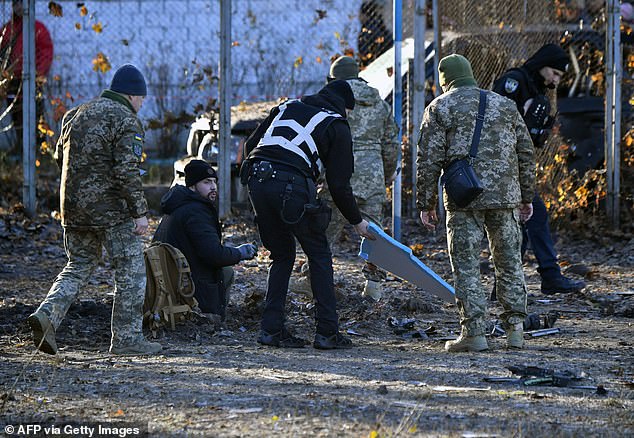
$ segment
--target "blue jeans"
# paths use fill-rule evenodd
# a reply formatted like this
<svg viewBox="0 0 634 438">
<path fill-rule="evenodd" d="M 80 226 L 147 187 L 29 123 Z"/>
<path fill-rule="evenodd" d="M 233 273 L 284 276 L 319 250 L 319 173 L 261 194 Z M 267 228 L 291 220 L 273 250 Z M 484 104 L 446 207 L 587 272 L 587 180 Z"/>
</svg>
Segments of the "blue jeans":
<svg viewBox="0 0 634 438">
<path fill-rule="evenodd" d="M 561 277 L 560 268 L 557 259 L 557 255 L 548 222 L 548 213 L 545 205 L 539 194 L 536 194 L 533 200 L 533 217 L 522 226 L 523 239 L 521 249 L 523 257 L 529 243 L 538 262 L 538 271 L 543 280 L 552 280 Z"/>
</svg>

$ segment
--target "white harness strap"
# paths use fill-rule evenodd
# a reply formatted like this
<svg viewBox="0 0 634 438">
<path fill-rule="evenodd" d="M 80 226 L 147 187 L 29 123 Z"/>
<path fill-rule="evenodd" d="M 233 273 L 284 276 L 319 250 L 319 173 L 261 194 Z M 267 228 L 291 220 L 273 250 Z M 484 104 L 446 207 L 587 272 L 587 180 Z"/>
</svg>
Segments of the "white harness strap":
<svg viewBox="0 0 634 438">
<path fill-rule="evenodd" d="M 299 146 L 303 143 L 307 145 L 312 155 L 317 157 L 316 163 L 320 172 L 323 170 L 323 165 L 319 157 L 318 150 L 313 138 L 311 135 L 317 125 L 329 117 L 342 118 L 339 114 L 321 111 L 313 116 L 305 126 L 292 119 L 281 119 L 289 103 L 298 102 L 297 98 L 286 102 L 280 105 L 278 114 L 274 119 L 258 144 L 258 146 L 269 146 L 278 145 L 302 157 L 311 169 L 313 164 L 308 156 Z M 284 137 L 271 135 L 276 127 L 290 127 L 297 135 L 293 139 L 289 140 Z"/>
</svg>

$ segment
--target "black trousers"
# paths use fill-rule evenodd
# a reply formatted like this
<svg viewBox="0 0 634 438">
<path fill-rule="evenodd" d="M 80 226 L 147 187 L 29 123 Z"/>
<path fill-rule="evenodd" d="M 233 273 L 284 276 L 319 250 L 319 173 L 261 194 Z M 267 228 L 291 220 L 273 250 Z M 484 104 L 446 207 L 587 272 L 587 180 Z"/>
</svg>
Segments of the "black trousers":
<svg viewBox="0 0 634 438">
<path fill-rule="evenodd" d="M 522 226 L 523 238 L 521 250 L 523 256 L 527 249 L 529 242 L 538 263 L 538 271 L 543 280 L 556 280 L 561 277 L 561 273 L 553 240 L 548 221 L 548 212 L 544 203 L 539 194 L 536 194 L 533 200 L 533 216 Z"/>
<path fill-rule="evenodd" d="M 304 177 L 297 170 L 295 178 L 277 177 L 263 179 L 253 176 L 249 178 L 248 185 L 251 202 L 255 211 L 257 224 L 262 243 L 270 252 L 271 261 L 268 275 L 266 301 L 261 323 L 261 329 L 269 333 L 276 333 L 285 326 L 285 304 L 289 281 L 296 255 L 295 237 L 300 244 L 307 257 L 311 273 L 311 285 L 316 304 L 315 308 L 316 332 L 329 336 L 339 331 L 333 280 L 332 258 L 325 232 L 330 219 L 330 210 L 325 204 L 319 206 L 313 181 Z M 273 168 L 293 175 L 293 168 L 274 164 Z M 307 203 L 311 207 L 306 211 Z"/>
</svg>

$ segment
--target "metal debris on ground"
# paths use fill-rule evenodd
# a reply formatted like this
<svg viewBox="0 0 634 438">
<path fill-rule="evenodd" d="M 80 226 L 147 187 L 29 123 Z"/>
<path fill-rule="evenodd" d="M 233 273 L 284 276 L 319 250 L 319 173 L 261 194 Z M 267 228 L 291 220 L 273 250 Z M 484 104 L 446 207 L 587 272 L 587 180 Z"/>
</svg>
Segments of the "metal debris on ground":
<svg viewBox="0 0 634 438">
<path fill-rule="evenodd" d="M 541 329 L 537 330 L 527 331 L 525 333 L 532 337 L 539 337 L 551 335 L 560 333 L 560 329 L 558 328 L 548 328 L 546 329 Z"/>
<path fill-rule="evenodd" d="M 417 320 L 414 318 L 404 318 L 400 319 L 396 317 L 392 316 L 387 319 L 388 326 L 392 328 L 394 333 L 406 339 L 428 339 L 429 335 L 436 333 L 436 328 L 432 325 L 424 329 L 420 329 L 416 327 Z"/>
<path fill-rule="evenodd" d="M 488 376 L 482 379 L 490 383 L 514 383 L 526 386 L 546 386 L 565 387 L 575 389 L 594 390 L 597 394 L 602 395 L 606 394 L 607 392 L 603 385 L 593 386 L 575 384 L 579 381 L 583 379 L 583 373 L 579 373 L 569 370 L 560 370 L 524 365 L 513 365 L 506 368 L 515 375 L 520 377 L 504 376 Z"/>
</svg>

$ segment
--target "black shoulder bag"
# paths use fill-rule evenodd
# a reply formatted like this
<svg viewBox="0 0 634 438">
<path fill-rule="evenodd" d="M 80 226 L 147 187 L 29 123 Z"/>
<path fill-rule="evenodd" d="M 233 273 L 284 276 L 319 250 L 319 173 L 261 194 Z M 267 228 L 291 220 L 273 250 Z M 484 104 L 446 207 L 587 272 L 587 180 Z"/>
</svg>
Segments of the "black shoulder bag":
<svg viewBox="0 0 634 438">
<path fill-rule="evenodd" d="M 454 202 L 458 207 L 462 208 L 466 207 L 478 197 L 484 190 L 481 183 L 472 166 L 472 163 L 477 154 L 487 101 L 487 96 L 485 90 L 480 90 L 480 94 L 478 114 L 476 118 L 476 123 L 468 158 L 458 159 L 451 162 L 444 170 L 441 182 L 450 200 Z"/>
</svg>

